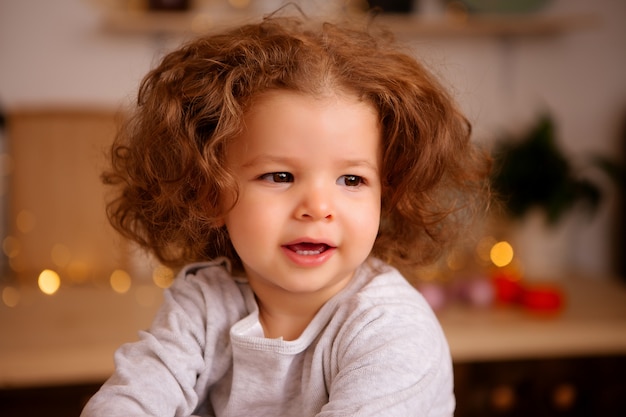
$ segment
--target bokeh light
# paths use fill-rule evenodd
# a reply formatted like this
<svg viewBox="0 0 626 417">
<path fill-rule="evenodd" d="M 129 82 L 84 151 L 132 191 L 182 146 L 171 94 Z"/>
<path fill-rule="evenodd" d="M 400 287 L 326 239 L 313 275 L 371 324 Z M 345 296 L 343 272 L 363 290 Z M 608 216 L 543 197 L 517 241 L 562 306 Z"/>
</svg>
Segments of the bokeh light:
<svg viewBox="0 0 626 417">
<path fill-rule="evenodd" d="M 9 307 L 16 307 L 19 303 L 21 296 L 19 291 L 16 287 L 8 286 L 2 290 L 2 300 L 5 305 Z"/>
<path fill-rule="evenodd" d="M 118 293 L 122 294 L 128 292 L 131 286 L 132 281 L 130 275 L 126 271 L 120 270 L 115 270 L 110 277 L 110 284 L 113 290 Z"/>
<path fill-rule="evenodd" d="M 171 269 L 167 267 L 162 265 L 158 265 L 154 270 L 152 276 L 153 281 L 157 287 L 164 289 L 169 287 L 172 283 L 174 278 L 174 273 Z"/>
<path fill-rule="evenodd" d="M 2 243 L 2 249 L 5 255 L 9 258 L 15 258 L 20 254 L 21 250 L 21 245 L 20 241 L 16 238 L 12 236 L 7 236 Z"/>
<path fill-rule="evenodd" d="M 38 285 L 41 291 L 46 294 L 49 295 L 56 293 L 60 286 L 61 282 L 59 275 L 55 271 L 48 269 L 44 269 L 40 274 L 38 278 Z"/>
<path fill-rule="evenodd" d="M 509 265 L 513 259 L 514 253 L 512 246 L 508 242 L 504 241 L 500 241 L 493 245 L 490 252 L 490 258 L 494 265 L 498 267 L 503 267 Z"/>
<path fill-rule="evenodd" d="M 72 256 L 70 249 L 65 245 L 59 243 L 54 245 L 51 251 L 51 259 L 54 264 L 58 267 L 62 268 L 67 266 L 71 260 Z"/>
</svg>

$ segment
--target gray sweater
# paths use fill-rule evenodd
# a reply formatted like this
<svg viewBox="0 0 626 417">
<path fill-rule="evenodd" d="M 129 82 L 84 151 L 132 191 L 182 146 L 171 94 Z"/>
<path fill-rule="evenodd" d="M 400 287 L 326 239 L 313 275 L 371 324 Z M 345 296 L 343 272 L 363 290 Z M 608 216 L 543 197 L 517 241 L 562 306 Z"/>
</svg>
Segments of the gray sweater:
<svg viewBox="0 0 626 417">
<path fill-rule="evenodd" d="M 259 417 L 304 416 L 453 416 L 455 404 L 451 360 L 445 338 L 435 316 L 421 295 L 394 269 L 373 258 L 361 267 L 347 287 L 326 303 L 296 341 L 263 338 L 254 295 L 247 283 L 230 275 L 227 261 L 191 265 L 182 271 L 165 294 L 165 299 L 149 331 L 141 332 L 139 341 L 122 346 L 115 354 L 116 371 L 84 408 L 82 417 L 179 416 Z"/>
</svg>

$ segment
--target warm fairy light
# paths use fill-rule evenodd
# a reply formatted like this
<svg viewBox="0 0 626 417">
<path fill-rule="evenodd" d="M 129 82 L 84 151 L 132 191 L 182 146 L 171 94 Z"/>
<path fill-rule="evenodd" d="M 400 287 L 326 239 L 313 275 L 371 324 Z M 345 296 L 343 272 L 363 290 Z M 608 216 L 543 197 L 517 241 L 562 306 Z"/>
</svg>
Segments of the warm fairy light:
<svg viewBox="0 0 626 417">
<path fill-rule="evenodd" d="M 9 307 L 16 307 L 20 300 L 20 294 L 19 290 L 10 286 L 8 286 L 3 289 L 2 294 L 2 300 L 5 305 Z"/>
<path fill-rule="evenodd" d="M 18 256 L 21 250 L 21 246 L 20 241 L 16 238 L 12 236 L 7 236 L 2 243 L 2 249 L 5 255 L 9 258 L 14 258 Z"/>
<path fill-rule="evenodd" d="M 27 210 L 21 210 L 18 214 L 16 220 L 16 224 L 19 231 L 23 233 L 28 233 L 32 231 L 35 227 L 36 223 L 36 219 L 35 215 L 31 212 Z"/>
<path fill-rule="evenodd" d="M 13 272 L 18 273 L 23 273 L 26 269 L 26 265 L 25 261 L 22 256 L 21 258 L 18 253 L 18 255 L 17 256 L 9 258 L 8 262 L 9 266 Z"/>
<path fill-rule="evenodd" d="M 158 265 L 154 270 L 152 275 L 153 283 L 160 288 L 164 289 L 169 287 L 172 283 L 174 278 L 174 274 L 172 270 L 167 267 L 162 265 Z"/>
<path fill-rule="evenodd" d="M 46 294 L 51 295 L 55 293 L 59 289 L 60 285 L 60 278 L 58 274 L 54 271 L 49 269 L 44 269 L 40 274 L 38 280 L 38 285 L 41 291 Z"/>
<path fill-rule="evenodd" d="M 513 259 L 514 252 L 512 246 L 508 242 L 504 241 L 500 241 L 493 245 L 490 252 L 490 258 L 494 265 L 501 267 L 507 266 Z"/>
<path fill-rule="evenodd" d="M 115 270 L 110 277 L 110 284 L 113 290 L 118 293 L 122 294 L 128 292 L 131 286 L 131 278 L 129 274 L 125 271 L 121 270 Z"/>
<path fill-rule="evenodd" d="M 62 268 L 68 265 L 71 260 L 72 256 L 70 249 L 66 245 L 60 244 L 55 244 L 51 251 L 51 259 L 54 264 L 58 267 Z"/>
</svg>

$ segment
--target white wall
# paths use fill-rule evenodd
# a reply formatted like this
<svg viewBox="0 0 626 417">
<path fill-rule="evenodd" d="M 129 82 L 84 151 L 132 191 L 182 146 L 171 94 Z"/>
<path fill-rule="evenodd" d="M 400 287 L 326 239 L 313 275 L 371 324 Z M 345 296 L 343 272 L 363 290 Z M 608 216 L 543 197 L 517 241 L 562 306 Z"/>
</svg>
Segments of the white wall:
<svg viewBox="0 0 626 417">
<path fill-rule="evenodd" d="M 614 154 L 619 148 L 620 129 L 626 112 L 626 3 L 621 0 L 554 0 L 541 12 L 549 14 L 592 14 L 600 20 L 597 27 L 550 37 L 517 38 L 508 42 L 492 38 L 438 38 L 413 40 L 415 51 L 446 80 L 474 124 L 477 139 L 491 141 L 503 130 L 517 130 L 529 124 L 540 111 L 547 109 L 555 116 L 562 144 L 566 151 L 576 155 L 590 151 Z M 101 6 L 106 0 L 0 0 L 0 105 L 5 109 L 41 105 L 115 107 L 132 97 L 140 79 L 160 54 L 164 42 L 146 35 L 123 36 L 104 32 L 101 28 Z M 608 202 L 592 222 L 574 222 L 576 230 L 568 255 L 573 269 L 582 273 L 607 274 L 611 268 L 609 236 L 612 228 L 613 196 L 609 196 Z M 170 47 L 178 41 L 172 40 L 165 44 Z"/>
<path fill-rule="evenodd" d="M 49 104 L 72 105 L 114 105 L 132 92 L 141 76 L 150 66 L 153 54 L 151 39 L 146 37 L 124 37 L 107 35 L 100 30 L 100 9 L 97 1 L 81 0 L 1 0 L 0 5 L 0 102 L 6 107 Z"/>
</svg>

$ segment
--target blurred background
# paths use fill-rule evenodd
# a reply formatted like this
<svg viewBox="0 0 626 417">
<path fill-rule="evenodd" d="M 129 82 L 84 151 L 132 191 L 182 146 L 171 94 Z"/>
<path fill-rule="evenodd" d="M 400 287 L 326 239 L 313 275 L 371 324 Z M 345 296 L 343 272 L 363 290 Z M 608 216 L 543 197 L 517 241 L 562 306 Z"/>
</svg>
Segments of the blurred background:
<svg viewBox="0 0 626 417">
<path fill-rule="evenodd" d="M 502 210 L 465 233 L 470 238 L 429 269 L 405 272 L 436 309 L 450 343 L 456 370 L 459 416 L 520 415 L 626 415 L 626 305 L 623 207 L 626 124 L 626 3 L 620 0 L 413 1 L 303 0 L 295 2 L 309 15 L 362 18 L 365 11 L 378 6 L 378 22 L 389 29 L 443 81 L 473 124 L 474 140 L 492 150 L 498 168 L 493 183 L 505 197 Z M 112 371 L 112 354 L 119 344 L 134 340 L 139 329 L 146 328 L 174 274 L 114 235 L 104 216 L 105 191 L 99 180 L 105 153 L 126 105 L 133 101 L 140 79 L 168 51 L 196 34 L 255 19 L 282 6 L 281 0 L 20 0 L 0 0 L 0 287 L 0 413 L 4 415 L 77 415 L 83 402 Z"/>
</svg>

